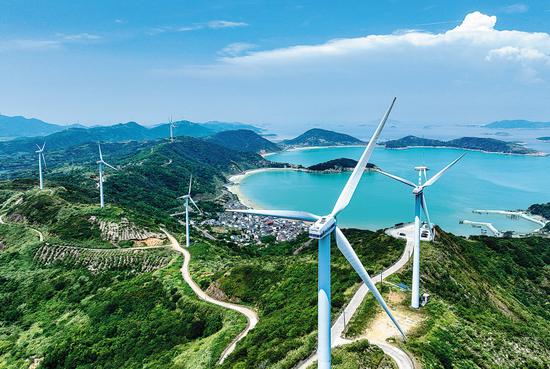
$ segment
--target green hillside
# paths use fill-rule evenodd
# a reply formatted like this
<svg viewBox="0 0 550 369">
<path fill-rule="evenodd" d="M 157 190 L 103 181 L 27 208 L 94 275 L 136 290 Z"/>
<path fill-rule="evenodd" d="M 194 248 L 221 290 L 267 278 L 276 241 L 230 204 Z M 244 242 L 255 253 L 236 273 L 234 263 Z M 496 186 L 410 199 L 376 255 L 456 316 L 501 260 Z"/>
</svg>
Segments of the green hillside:
<svg viewBox="0 0 550 369">
<path fill-rule="evenodd" d="M 327 130 L 316 128 L 309 130 L 295 138 L 283 141 L 282 144 L 288 146 L 330 146 L 353 145 L 359 145 L 365 143 L 362 141 L 349 135 Z"/>
<path fill-rule="evenodd" d="M 479 150 L 489 152 L 513 154 L 521 154 L 525 155 L 530 154 L 537 154 L 537 151 L 525 147 L 519 144 L 490 138 L 468 137 L 464 137 L 452 140 L 446 141 L 422 138 L 414 136 L 407 136 L 400 139 L 392 140 L 385 142 L 385 148 L 428 147 L 449 147 L 472 150 Z"/>
<path fill-rule="evenodd" d="M 220 145 L 237 151 L 252 152 L 258 153 L 263 152 L 274 152 L 282 150 L 278 145 L 262 137 L 254 131 L 250 130 L 241 129 L 237 130 L 224 131 L 214 134 L 207 139 Z"/>
</svg>

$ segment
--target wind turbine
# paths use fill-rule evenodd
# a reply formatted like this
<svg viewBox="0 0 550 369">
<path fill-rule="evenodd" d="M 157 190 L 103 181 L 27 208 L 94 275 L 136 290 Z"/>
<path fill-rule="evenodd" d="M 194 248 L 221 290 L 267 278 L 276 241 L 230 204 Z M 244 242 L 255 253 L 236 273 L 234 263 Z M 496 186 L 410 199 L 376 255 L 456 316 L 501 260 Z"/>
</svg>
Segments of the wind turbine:
<svg viewBox="0 0 550 369">
<path fill-rule="evenodd" d="M 117 169 L 111 165 L 105 162 L 103 158 L 100 144 L 98 143 L 100 161 L 97 161 L 99 169 L 99 180 L 100 200 L 100 204 L 101 208 L 104 208 L 104 202 L 103 183 L 103 179 L 104 165 L 111 168 L 115 170 L 119 170 Z"/>
<path fill-rule="evenodd" d="M 42 191 L 44 187 L 43 182 L 43 174 L 42 163 L 44 164 L 44 168 L 46 168 L 46 163 L 44 155 L 45 143 L 44 141 L 42 148 L 37 143 L 36 145 L 38 149 L 39 150 L 35 151 L 38 155 L 39 173 L 39 186 Z"/>
<path fill-rule="evenodd" d="M 170 135 L 170 142 L 172 143 L 174 142 L 174 138 L 173 129 L 176 128 L 176 124 L 173 121 L 171 117 L 169 121 Z"/>
<path fill-rule="evenodd" d="M 188 194 L 187 194 L 178 198 L 184 200 L 184 212 L 176 213 L 171 215 L 174 216 L 185 214 L 186 239 L 186 247 L 189 248 L 190 244 L 190 234 L 189 230 L 190 226 L 189 219 L 189 211 L 190 207 L 189 202 L 191 202 L 196 209 L 201 213 L 203 213 L 194 201 L 191 196 L 192 184 L 192 175 L 190 178 L 189 185 Z"/>
<path fill-rule="evenodd" d="M 384 126 L 395 102 L 396 98 L 394 98 L 369 142 L 340 195 L 331 213 L 324 216 L 320 216 L 306 212 L 300 211 L 274 210 L 231 210 L 236 212 L 310 222 L 314 222 L 309 229 L 309 237 L 318 240 L 318 347 L 317 352 L 319 369 L 327 369 L 331 367 L 331 326 L 330 247 L 331 234 L 334 234 L 338 248 L 368 288 L 402 335 L 405 336 L 403 331 L 389 309 L 351 245 L 337 225 L 337 215 L 347 207 L 355 191 Z"/>
<path fill-rule="evenodd" d="M 431 223 L 424 193 L 424 189 L 432 185 L 449 169 L 461 159 L 466 154 L 464 153 L 445 167 L 435 175 L 428 180 L 426 172 L 430 169 L 425 166 L 414 167 L 418 173 L 418 185 L 411 181 L 383 171 L 378 169 L 377 172 L 409 186 L 414 188 L 412 192 L 415 198 L 414 240 L 413 253 L 413 269 L 412 286 L 411 307 L 415 309 L 419 309 L 420 299 L 419 291 L 420 279 L 420 235 L 421 231 L 420 216 L 420 209 L 421 207 L 428 223 L 431 238 L 433 235 L 433 228 Z M 425 182 L 422 182 L 423 177 Z"/>
</svg>

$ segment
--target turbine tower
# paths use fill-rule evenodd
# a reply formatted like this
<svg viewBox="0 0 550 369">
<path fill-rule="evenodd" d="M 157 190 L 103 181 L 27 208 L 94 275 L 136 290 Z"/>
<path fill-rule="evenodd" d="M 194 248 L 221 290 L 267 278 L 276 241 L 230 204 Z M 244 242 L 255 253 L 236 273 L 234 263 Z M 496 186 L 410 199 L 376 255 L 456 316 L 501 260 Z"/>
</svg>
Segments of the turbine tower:
<svg viewBox="0 0 550 369">
<path fill-rule="evenodd" d="M 42 163 L 44 164 L 44 168 L 46 168 L 46 163 L 44 155 L 45 143 L 44 141 L 42 148 L 37 143 L 36 147 L 37 145 L 38 150 L 34 152 L 38 153 L 38 157 L 39 177 L 39 182 L 40 190 L 44 190 L 43 178 L 43 174 Z"/>
<path fill-rule="evenodd" d="M 341 193 L 331 213 L 324 216 L 320 216 L 306 212 L 300 211 L 272 210 L 231 210 L 235 212 L 297 220 L 314 223 L 309 227 L 309 237 L 318 240 L 318 345 L 317 352 L 319 369 L 327 369 L 331 367 L 331 323 L 330 254 L 331 234 L 334 234 L 338 248 L 368 288 L 402 335 L 405 337 L 404 333 L 383 299 L 351 245 L 337 225 L 337 215 L 347 207 L 356 189 L 383 128 L 395 102 L 396 98 L 394 98 L 374 133 Z"/>
<path fill-rule="evenodd" d="M 421 207 L 426 219 L 430 234 L 430 238 L 433 237 L 433 228 L 430 219 L 427 205 L 424 193 L 424 189 L 434 184 L 444 173 L 461 159 L 465 153 L 459 157 L 445 167 L 435 175 L 427 180 L 427 172 L 429 168 L 425 166 L 419 166 L 414 168 L 418 173 L 418 184 L 378 169 L 377 172 L 393 179 L 409 186 L 413 188 L 413 193 L 415 200 L 414 236 L 413 257 L 412 295 L 411 296 L 411 307 L 418 310 L 420 303 L 420 238 L 421 234 L 420 211 Z"/>
<path fill-rule="evenodd" d="M 170 137 L 170 142 L 173 143 L 174 141 L 174 133 L 173 131 L 175 127 L 176 129 L 176 124 L 173 122 L 172 117 L 171 117 L 169 121 Z"/>
<path fill-rule="evenodd" d="M 100 144 L 98 142 L 99 156 L 100 160 L 97 161 L 98 165 L 99 173 L 99 179 L 100 201 L 100 207 L 104 209 L 104 200 L 103 185 L 103 181 L 104 165 L 111 168 L 115 170 L 117 170 L 116 168 L 109 164 L 105 162 L 103 158 Z"/>
<path fill-rule="evenodd" d="M 189 216 L 189 211 L 190 207 L 189 202 L 191 202 L 196 209 L 201 213 L 203 212 L 200 209 L 194 201 L 191 196 L 192 184 L 192 175 L 189 182 L 189 185 L 188 194 L 185 195 L 178 198 L 184 200 L 184 209 L 185 209 L 183 213 L 181 213 L 171 214 L 174 215 L 172 216 L 185 214 L 186 241 L 186 247 L 189 248 L 190 244 L 190 234 L 189 227 L 190 229 Z"/>
</svg>

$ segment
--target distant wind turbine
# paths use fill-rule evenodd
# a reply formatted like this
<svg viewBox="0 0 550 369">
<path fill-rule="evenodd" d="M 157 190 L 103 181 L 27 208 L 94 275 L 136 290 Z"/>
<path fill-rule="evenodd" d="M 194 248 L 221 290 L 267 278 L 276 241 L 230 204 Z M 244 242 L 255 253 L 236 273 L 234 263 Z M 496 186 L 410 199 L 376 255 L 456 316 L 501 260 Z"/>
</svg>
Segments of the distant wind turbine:
<svg viewBox="0 0 550 369">
<path fill-rule="evenodd" d="M 190 233 L 189 228 L 190 230 L 189 211 L 190 207 L 189 202 L 191 202 L 196 209 L 201 213 L 203 213 L 194 201 L 191 196 L 192 185 L 192 181 L 193 177 L 191 176 L 189 183 L 188 195 L 187 194 L 178 198 L 184 200 L 184 212 L 180 212 L 171 215 L 174 216 L 181 215 L 185 214 L 186 239 L 186 247 L 189 248 L 190 244 Z"/>
<path fill-rule="evenodd" d="M 173 131 L 175 127 L 176 129 L 176 125 L 173 121 L 171 117 L 169 122 L 170 136 L 170 142 L 173 143 L 174 141 L 174 133 Z"/>
<path fill-rule="evenodd" d="M 39 185 L 41 190 L 43 190 L 44 186 L 43 181 L 43 174 L 42 163 L 44 164 L 44 168 L 46 168 L 46 163 L 44 155 L 45 144 L 47 144 L 44 142 L 42 147 L 40 147 L 37 143 L 36 147 L 37 145 L 38 150 L 34 152 L 38 153 L 39 174 Z"/>
<path fill-rule="evenodd" d="M 432 185 L 449 169 L 461 159 L 465 153 L 459 157 L 445 167 L 435 175 L 428 180 L 426 172 L 430 169 L 425 166 L 414 167 L 418 173 L 418 184 L 414 184 L 413 182 L 383 171 L 378 169 L 376 171 L 395 180 L 407 185 L 413 187 L 413 192 L 415 199 L 415 207 L 413 261 L 413 276 L 412 285 L 411 308 L 419 309 L 420 299 L 419 287 L 420 283 L 420 236 L 421 232 L 420 215 L 420 208 L 421 208 L 427 220 L 430 234 L 430 238 L 434 237 L 432 224 L 430 220 L 429 213 L 424 193 L 424 189 Z M 425 183 L 421 184 L 424 177 Z"/>
<path fill-rule="evenodd" d="M 103 179 L 104 165 L 111 168 L 115 170 L 119 170 L 117 169 L 111 165 L 105 162 L 103 158 L 100 144 L 98 143 L 100 161 L 97 161 L 99 170 L 99 180 L 100 200 L 100 204 L 101 208 L 104 208 L 104 202 L 103 183 Z"/>
<path fill-rule="evenodd" d="M 319 369 L 326 369 L 331 367 L 331 324 L 330 245 L 331 233 L 335 236 L 338 248 L 368 288 L 402 335 L 405 336 L 403 331 L 386 304 L 348 240 L 337 225 L 337 215 L 347 207 L 356 189 L 383 128 L 391 111 L 396 99 L 394 98 L 371 138 L 366 148 L 353 171 L 340 195 L 331 213 L 322 217 L 311 213 L 300 211 L 274 210 L 231 210 L 236 212 L 310 222 L 314 222 L 309 229 L 309 238 L 318 239 L 318 347 L 317 352 Z"/>
</svg>

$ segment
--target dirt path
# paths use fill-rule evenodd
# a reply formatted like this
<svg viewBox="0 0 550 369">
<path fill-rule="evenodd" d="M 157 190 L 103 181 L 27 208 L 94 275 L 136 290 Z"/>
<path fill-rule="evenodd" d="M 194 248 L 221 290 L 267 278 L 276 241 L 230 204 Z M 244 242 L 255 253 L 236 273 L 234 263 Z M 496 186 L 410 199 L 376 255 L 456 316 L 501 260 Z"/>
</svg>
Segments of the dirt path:
<svg viewBox="0 0 550 369">
<path fill-rule="evenodd" d="M 189 265 L 191 256 L 188 250 L 181 247 L 177 239 L 165 230 L 161 228 L 171 242 L 174 250 L 184 255 L 184 262 L 182 266 L 181 271 L 184 280 L 192 289 L 200 299 L 213 304 L 232 310 L 236 311 L 244 315 L 247 320 L 247 326 L 238 336 L 234 338 L 221 354 L 218 364 L 220 364 L 235 350 L 237 343 L 245 337 L 257 324 L 259 319 L 256 312 L 246 307 L 239 305 L 217 300 L 211 297 L 204 292 L 192 279 L 189 272 Z"/>
<path fill-rule="evenodd" d="M 45 238 L 43 233 L 37 229 L 30 227 L 28 228 L 30 229 L 36 233 L 37 233 L 40 242 L 43 242 Z M 0 215 L 0 224 L 6 224 L 3 219 L 3 216 L 5 215 Z"/>
<path fill-rule="evenodd" d="M 367 338 L 369 342 L 379 347 L 397 363 L 399 369 L 414 369 L 414 364 L 411 358 L 401 349 L 386 342 L 390 335 L 385 334 L 376 335 L 376 331 L 371 337 L 361 337 L 355 340 L 350 340 L 343 337 L 346 324 L 350 322 L 353 316 L 369 292 L 365 284 L 363 282 L 343 311 L 338 317 L 331 328 L 332 341 L 331 346 L 333 348 L 354 342 L 354 341 Z M 401 269 L 409 260 L 412 255 L 414 241 L 413 236 L 414 229 L 412 224 L 407 224 L 399 228 L 392 228 L 387 230 L 386 233 L 391 236 L 397 238 L 405 238 L 407 242 L 404 252 L 398 261 L 380 274 L 374 276 L 372 279 L 374 283 L 378 283 Z M 318 359 L 315 353 L 306 360 L 297 365 L 296 369 L 306 369 Z M 394 332 L 397 337 L 398 331 L 392 326 L 394 331 L 390 330 L 389 332 Z M 382 319 L 389 322 L 389 318 L 384 317 Z M 384 330 L 376 330 L 380 333 Z M 397 320 L 401 323 L 401 318 Z"/>
</svg>

